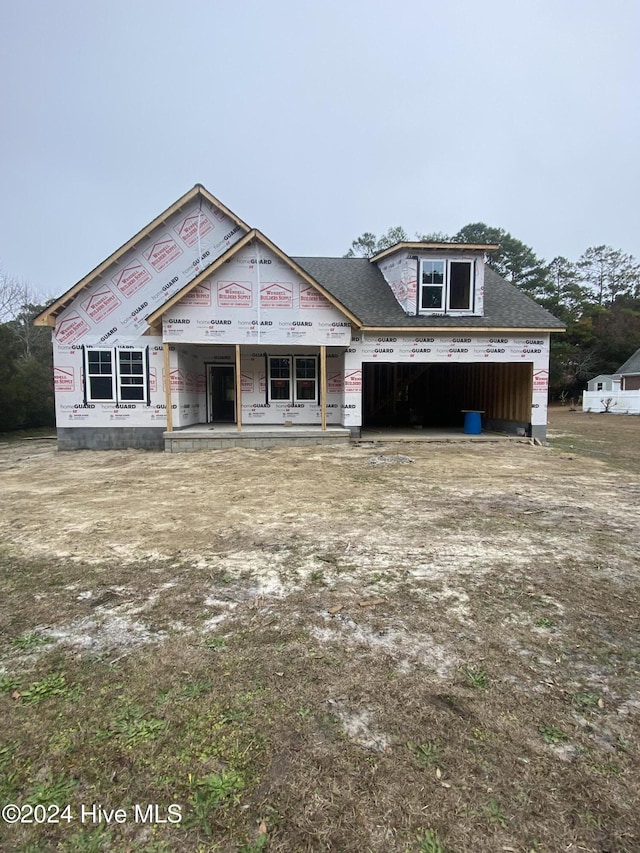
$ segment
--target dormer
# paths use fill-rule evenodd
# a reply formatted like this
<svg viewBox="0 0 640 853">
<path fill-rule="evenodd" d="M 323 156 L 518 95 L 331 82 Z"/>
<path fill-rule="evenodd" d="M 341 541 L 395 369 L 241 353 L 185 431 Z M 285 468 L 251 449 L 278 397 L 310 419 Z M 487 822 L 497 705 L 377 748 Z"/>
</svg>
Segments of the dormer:
<svg viewBox="0 0 640 853">
<path fill-rule="evenodd" d="M 488 252 L 499 249 L 495 244 L 400 242 L 372 257 L 371 262 L 377 265 L 403 310 L 410 316 L 484 316 L 484 270 Z"/>
</svg>

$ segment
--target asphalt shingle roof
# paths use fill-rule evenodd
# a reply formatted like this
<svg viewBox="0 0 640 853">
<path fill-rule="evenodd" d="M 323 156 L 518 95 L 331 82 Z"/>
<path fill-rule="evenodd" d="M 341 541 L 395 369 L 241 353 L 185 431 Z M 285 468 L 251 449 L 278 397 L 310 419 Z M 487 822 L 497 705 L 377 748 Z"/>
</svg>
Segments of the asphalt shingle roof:
<svg viewBox="0 0 640 853">
<path fill-rule="evenodd" d="M 377 327 L 478 327 L 562 329 L 564 324 L 514 286 L 507 282 L 489 268 L 485 267 L 484 317 L 462 316 L 445 316 L 431 317 L 407 315 L 396 300 L 389 286 L 377 266 L 365 258 L 340 258 L 292 257 L 294 261 L 362 321 L 363 325 Z"/>
<path fill-rule="evenodd" d="M 615 375 L 626 374 L 633 374 L 640 373 L 640 347 L 615 373 Z"/>
</svg>

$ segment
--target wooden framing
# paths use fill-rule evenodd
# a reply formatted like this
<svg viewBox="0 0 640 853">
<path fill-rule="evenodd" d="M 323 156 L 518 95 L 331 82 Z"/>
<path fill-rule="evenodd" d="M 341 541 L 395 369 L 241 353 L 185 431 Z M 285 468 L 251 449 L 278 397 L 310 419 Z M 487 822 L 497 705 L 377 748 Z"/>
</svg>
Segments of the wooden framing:
<svg viewBox="0 0 640 853">
<path fill-rule="evenodd" d="M 372 262 L 377 262 L 385 257 L 400 251 L 440 250 L 445 251 L 482 251 L 484 252 L 495 251 L 500 248 L 499 244 L 485 244 L 463 243 L 402 241 L 372 256 L 369 260 Z"/>
<path fill-rule="evenodd" d="M 166 407 L 166 430 L 169 432 L 173 431 L 171 388 L 170 359 L 169 345 L 166 341 L 163 344 L 164 376 L 165 403 Z"/>
<path fill-rule="evenodd" d="M 326 432 L 327 424 L 327 380 L 326 357 L 326 345 L 320 345 L 320 394 L 321 416 L 321 430 Z"/>
<path fill-rule="evenodd" d="M 199 196 L 207 201 L 213 206 L 218 208 L 233 221 L 247 232 L 251 230 L 249 226 L 240 219 L 229 209 L 211 194 L 200 183 L 196 185 L 117 250 L 98 266 L 78 282 L 64 294 L 45 309 L 34 321 L 34 325 L 54 327 L 56 317 L 70 302 L 76 294 L 82 290 L 103 274 L 110 266 L 114 264 L 125 254 L 153 232 L 157 228 L 164 225 L 165 221 L 187 204 Z"/>
<path fill-rule="evenodd" d="M 235 359 L 236 397 L 236 411 L 237 429 L 240 433 L 242 429 L 242 399 L 241 376 L 241 349 L 240 344 L 235 344 Z"/>
</svg>

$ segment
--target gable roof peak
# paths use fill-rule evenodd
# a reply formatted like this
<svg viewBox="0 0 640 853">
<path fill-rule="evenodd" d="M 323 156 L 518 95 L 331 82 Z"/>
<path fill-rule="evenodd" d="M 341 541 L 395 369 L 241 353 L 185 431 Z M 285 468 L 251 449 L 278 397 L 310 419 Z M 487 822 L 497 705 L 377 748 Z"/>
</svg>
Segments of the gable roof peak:
<svg viewBox="0 0 640 853">
<path fill-rule="evenodd" d="M 129 251 L 135 247 L 155 230 L 163 226 L 168 218 L 179 211 L 188 203 L 199 197 L 204 199 L 223 213 L 245 232 L 251 231 L 249 226 L 214 196 L 201 184 L 197 183 L 189 190 L 101 263 L 41 312 L 34 320 L 34 324 L 38 326 L 55 326 L 56 317 L 69 305 L 76 295 L 91 284 Z"/>
<path fill-rule="evenodd" d="M 275 255 L 296 274 L 317 290 L 355 325 L 360 326 L 359 317 L 353 312 L 330 290 L 317 280 L 302 266 L 293 258 L 287 255 L 265 235 L 257 229 L 252 229 L 239 240 L 231 246 L 228 250 L 206 267 L 194 278 L 145 318 L 148 324 L 152 326 L 159 324 L 164 314 L 199 284 L 230 260 L 244 248 L 256 244 L 261 244 Z"/>
</svg>

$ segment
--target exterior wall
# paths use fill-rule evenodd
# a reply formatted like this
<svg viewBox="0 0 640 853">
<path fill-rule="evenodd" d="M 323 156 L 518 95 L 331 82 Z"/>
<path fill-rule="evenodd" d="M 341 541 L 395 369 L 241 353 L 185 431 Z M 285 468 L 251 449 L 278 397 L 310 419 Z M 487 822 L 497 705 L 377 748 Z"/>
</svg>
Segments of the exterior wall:
<svg viewBox="0 0 640 853">
<path fill-rule="evenodd" d="M 494 337 L 484 334 L 437 334 L 425 336 L 421 335 L 377 335 L 371 332 L 352 336 L 351 346 L 345 351 L 344 372 L 344 417 L 342 423 L 349 428 L 362 426 L 362 366 L 363 362 L 380 363 L 433 363 L 437 364 L 470 363 L 494 364 L 505 363 L 530 363 L 533 368 L 533 386 L 530 423 L 535 426 L 546 426 L 547 416 L 549 361 L 549 333 L 535 337 L 513 333 L 508 337 Z"/>
<path fill-rule="evenodd" d="M 163 317 L 163 340 L 173 343 L 232 344 L 302 346 L 348 346 L 351 338 L 351 324 L 343 314 L 276 255 L 258 243 L 245 247 L 232 259 L 189 293 Z"/>
<path fill-rule="evenodd" d="M 630 375 L 622 377 L 622 391 L 635 391 L 640 390 L 640 375 Z"/>
<path fill-rule="evenodd" d="M 61 345 L 54 344 L 54 374 L 56 422 L 58 429 L 138 427 L 145 428 L 166 427 L 166 411 L 163 378 L 163 355 L 161 338 L 146 336 L 126 339 L 131 343 L 125 344 L 123 339 L 116 349 L 141 348 L 148 351 L 149 369 L 150 405 L 142 402 L 117 403 L 113 402 L 88 402 L 85 397 L 83 354 L 83 344 Z M 87 339 L 87 346 L 100 345 Z"/>
<path fill-rule="evenodd" d="M 173 427 L 183 427 L 199 423 L 206 422 L 206 377 L 203 353 L 198 352 L 196 347 L 170 347 L 170 367 L 172 402 L 175 407 L 173 421 Z"/>
<path fill-rule="evenodd" d="M 410 257 L 407 251 L 397 253 L 377 264 L 380 270 L 391 289 L 396 299 L 407 314 L 415 316 L 417 305 L 417 263 L 414 257 Z"/>
<path fill-rule="evenodd" d="M 166 426 L 165 400 L 162 381 L 162 339 L 145 335 L 149 328 L 144 318 L 185 285 L 207 264 L 212 262 L 243 236 L 243 230 L 220 210 L 203 201 L 193 200 L 122 257 L 98 279 L 81 292 L 58 317 L 53 332 L 53 346 L 57 425 L 61 429 L 97 427 L 114 428 L 134 426 L 153 428 L 161 424 Z M 113 402 L 88 404 L 84 398 L 83 347 L 149 348 L 151 405 L 141 403 L 118 406 Z"/>
<path fill-rule="evenodd" d="M 583 392 L 583 405 L 582 407 L 584 412 L 605 412 L 608 400 L 609 412 L 615 414 L 640 414 L 640 390 L 632 391 L 591 392 L 587 391 Z"/>
</svg>

